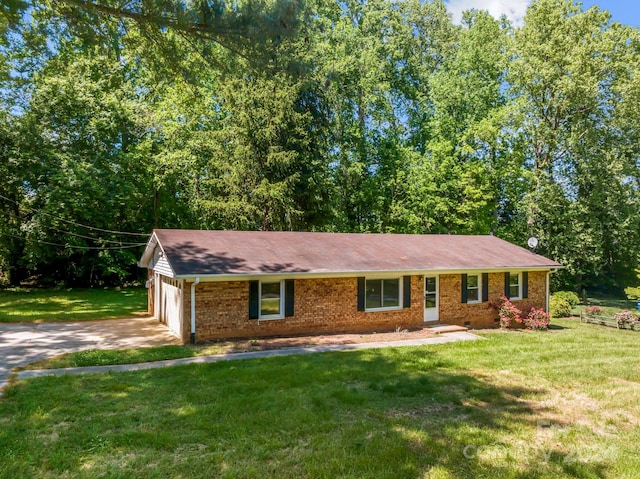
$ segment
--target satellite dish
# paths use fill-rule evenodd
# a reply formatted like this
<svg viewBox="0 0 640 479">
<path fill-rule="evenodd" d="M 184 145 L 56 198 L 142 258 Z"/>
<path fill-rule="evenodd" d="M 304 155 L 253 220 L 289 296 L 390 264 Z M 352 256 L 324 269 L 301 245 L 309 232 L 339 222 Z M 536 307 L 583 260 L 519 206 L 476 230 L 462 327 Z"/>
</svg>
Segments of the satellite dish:
<svg viewBox="0 0 640 479">
<path fill-rule="evenodd" d="M 536 248 L 536 247 L 538 244 L 538 239 L 535 237 L 530 237 L 527 242 L 528 246 L 532 249 Z"/>
</svg>

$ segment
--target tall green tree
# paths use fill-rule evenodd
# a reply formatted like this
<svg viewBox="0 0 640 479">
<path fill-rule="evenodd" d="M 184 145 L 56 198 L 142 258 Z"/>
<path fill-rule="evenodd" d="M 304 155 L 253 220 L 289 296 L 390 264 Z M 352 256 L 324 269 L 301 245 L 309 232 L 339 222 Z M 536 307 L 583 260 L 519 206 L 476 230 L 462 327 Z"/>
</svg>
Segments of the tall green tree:
<svg viewBox="0 0 640 479">
<path fill-rule="evenodd" d="M 211 143 L 211 153 L 205 161 L 205 168 L 209 174 L 199 186 L 197 209 L 203 213 L 207 227 L 272 230 L 305 230 L 313 227 L 320 228 L 327 222 L 329 214 L 327 144 L 326 122 L 323 99 L 312 85 L 300 83 L 279 75 L 269 78 L 236 79 L 222 86 L 221 98 L 225 116 Z"/>
<path fill-rule="evenodd" d="M 457 29 L 455 46 L 450 53 L 428 77 L 428 82 L 431 87 L 428 107 L 432 112 L 432 117 L 424 127 L 430 137 L 422 153 L 414 155 L 414 161 L 407 175 L 407 196 L 394 206 L 398 220 L 407 231 L 442 233 L 486 233 L 495 230 L 502 183 L 506 181 L 505 175 L 509 154 L 499 141 L 502 114 L 506 101 L 502 88 L 507 66 L 507 27 L 491 17 L 488 13 L 471 11 L 464 17 L 464 27 Z"/>
<path fill-rule="evenodd" d="M 586 11 L 569 0 L 537 0 L 528 10 L 523 27 L 516 32 L 514 58 L 510 65 L 509 81 L 515 92 L 514 107 L 517 112 L 519 128 L 512 134 L 521 136 L 527 167 L 534 175 L 530 191 L 523 203 L 527 232 L 542 238 L 542 251 L 568 266 L 558 280 L 576 288 L 614 286 L 615 278 L 629 278 L 636 266 L 633 261 L 638 252 L 637 227 L 637 195 L 628 181 L 640 153 L 638 143 L 628 142 L 629 138 L 637 138 L 638 116 L 628 115 L 629 92 L 633 90 L 638 71 L 638 31 L 610 22 L 609 14 L 594 7 Z M 624 125 L 624 134 L 619 130 Z"/>
<path fill-rule="evenodd" d="M 0 110 L 0 179 L 0 212 L 0 263 L 0 271 L 7 281 L 14 285 L 18 285 L 26 277 L 26 270 L 23 259 L 25 244 L 20 228 L 23 220 L 23 212 L 20 207 L 21 194 L 20 189 L 20 175 L 21 160 L 18 145 L 19 139 L 15 126 L 15 120 L 8 112 Z"/>
<path fill-rule="evenodd" d="M 122 281 L 130 277 L 132 270 L 127 264 L 134 263 L 137 252 L 128 248 L 144 240 L 140 237 L 112 234 L 107 230 L 143 233 L 149 226 L 139 208 L 146 203 L 146 193 L 150 190 L 143 160 L 137 155 L 136 144 L 146 128 L 138 119 L 146 117 L 132 85 L 127 79 L 132 68 L 125 60 L 95 49 L 90 56 L 70 45 L 64 45 L 65 51 L 50 61 L 34 80 L 27 110 L 20 117 L 20 153 L 28 158 L 29 168 L 21 176 L 22 206 L 27 213 L 21 226 L 30 252 L 26 257 L 33 272 L 48 278 L 72 283 L 79 279 L 93 285 L 103 282 Z"/>
<path fill-rule="evenodd" d="M 6 280 L 15 285 L 20 283 L 26 275 L 23 259 L 25 245 L 20 229 L 23 213 L 20 207 L 21 194 L 20 194 L 22 163 L 19 146 L 19 135 L 17 131 L 18 122 L 14 112 L 15 105 L 13 92 L 11 38 L 14 32 L 12 28 L 18 23 L 21 12 L 25 5 L 21 0 L 11 0 L 3 3 L 0 13 L 0 280 Z"/>
<path fill-rule="evenodd" d="M 451 43 L 453 26 L 441 1 L 423 3 L 414 1 L 395 4 L 382 1 L 366 2 L 345 2 L 332 19 L 332 28 L 323 36 L 318 58 L 325 72 L 333 114 L 333 168 L 337 191 L 337 205 L 341 214 L 336 221 L 338 229 L 354 231 L 392 231 L 404 228 L 395 218 L 394 207 L 405 196 L 406 178 L 415 144 L 424 141 L 424 122 L 430 117 L 428 75 L 442 60 L 444 47 Z"/>
<path fill-rule="evenodd" d="M 462 25 L 453 25 L 443 0 L 388 2 L 381 0 L 333 2 L 319 1 L 220 2 L 214 1 L 9 0 L 0 9 L 0 270 L 16 283 L 29 274 L 77 284 L 113 283 L 135 277 L 136 242 L 153 227 L 405 232 L 422 233 L 493 233 L 522 244 L 530 234 L 540 237 L 539 250 L 568 266 L 554 281 L 570 287 L 618 287 L 631 279 L 639 257 L 640 127 L 640 42 L 638 30 L 610 22 L 608 14 L 595 8 L 586 11 L 569 0 L 535 0 L 520 28 L 476 10 L 465 13 Z"/>
<path fill-rule="evenodd" d="M 283 74 L 266 78 L 256 74 L 247 78 L 219 78 L 209 87 L 198 88 L 196 97 L 186 85 L 174 89 L 169 102 L 155 113 L 165 112 L 161 127 L 151 135 L 157 151 L 152 157 L 160 192 L 168 207 L 162 207 L 160 227 L 189 225 L 193 227 L 274 230 L 303 230 L 323 227 L 331 218 L 330 190 L 327 153 L 327 126 L 326 109 L 321 95 L 310 82 L 301 83 Z M 184 217 L 171 220 L 166 216 L 184 210 Z M 174 111 L 170 105 L 183 107 Z M 190 97 L 189 105 L 181 102 Z"/>
<path fill-rule="evenodd" d="M 134 31 L 143 44 L 142 54 L 147 57 L 161 59 L 157 67 L 162 68 L 161 63 L 168 63 L 179 69 L 183 45 L 187 44 L 216 69 L 226 69 L 229 60 L 240 58 L 258 67 L 266 69 L 278 68 L 271 63 L 274 49 L 285 48 L 288 42 L 296 38 L 310 18 L 308 2 L 297 0 L 278 0 L 274 1 L 258 0 L 227 2 L 220 0 L 133 0 L 126 2 L 110 0 L 34 0 L 34 6 L 43 8 L 65 25 L 77 36 L 89 41 L 111 41 L 112 33 L 111 28 L 101 28 L 115 22 L 117 30 L 124 32 Z"/>
</svg>

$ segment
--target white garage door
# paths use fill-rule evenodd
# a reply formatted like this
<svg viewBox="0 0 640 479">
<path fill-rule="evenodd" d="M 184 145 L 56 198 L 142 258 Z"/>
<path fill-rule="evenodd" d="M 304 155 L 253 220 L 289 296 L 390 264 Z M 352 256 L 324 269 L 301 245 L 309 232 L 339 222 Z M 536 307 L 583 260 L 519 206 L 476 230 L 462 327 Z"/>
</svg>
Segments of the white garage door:
<svg viewBox="0 0 640 479">
<path fill-rule="evenodd" d="M 181 281 L 161 276 L 159 314 L 158 319 L 167 325 L 177 336 L 182 336 L 182 306 L 181 302 L 182 294 L 182 286 Z"/>
</svg>

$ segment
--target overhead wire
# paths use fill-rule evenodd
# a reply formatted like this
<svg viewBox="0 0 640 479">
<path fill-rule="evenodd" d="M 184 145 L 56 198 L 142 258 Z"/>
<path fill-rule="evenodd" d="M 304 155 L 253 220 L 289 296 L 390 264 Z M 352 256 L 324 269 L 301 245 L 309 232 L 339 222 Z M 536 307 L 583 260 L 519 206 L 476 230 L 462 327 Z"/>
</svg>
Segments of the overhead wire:
<svg viewBox="0 0 640 479">
<path fill-rule="evenodd" d="M 85 246 L 73 245 L 50 242 L 49 241 L 31 238 L 25 238 L 9 233 L 4 232 L 0 232 L 0 236 L 7 236 L 27 241 L 31 241 L 42 244 L 59 247 L 71 249 L 92 250 L 118 250 L 134 248 L 146 245 L 146 243 L 139 243 L 124 245 L 118 247 L 112 246 L 98 247 L 100 246 Z"/>
<path fill-rule="evenodd" d="M 16 201 L 1 194 L 0 193 L 0 198 L 13 203 L 17 205 L 25 208 L 31 211 L 40 213 L 54 218 L 60 221 L 77 226 L 91 230 L 103 232 L 112 234 L 121 235 L 142 236 L 146 237 L 149 236 L 148 233 L 140 233 L 119 231 L 106 229 L 82 224 L 80 223 L 65 219 L 59 216 L 34 208 L 22 205 Z"/>
<path fill-rule="evenodd" d="M 86 239 L 103 242 L 110 243 L 114 243 L 122 245 L 122 244 L 131 245 L 135 245 L 140 244 L 133 242 L 129 241 L 125 241 L 113 240 L 101 238 L 97 238 L 69 231 L 64 230 L 51 226 L 45 226 L 45 228 L 54 230 L 61 233 Z"/>
</svg>

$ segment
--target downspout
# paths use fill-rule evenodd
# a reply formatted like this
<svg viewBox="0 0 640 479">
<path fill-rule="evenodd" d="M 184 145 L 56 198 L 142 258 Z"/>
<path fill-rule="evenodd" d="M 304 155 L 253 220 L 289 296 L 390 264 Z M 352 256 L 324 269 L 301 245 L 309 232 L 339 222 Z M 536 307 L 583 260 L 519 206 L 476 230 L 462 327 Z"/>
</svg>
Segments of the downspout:
<svg viewBox="0 0 640 479">
<path fill-rule="evenodd" d="M 546 273 L 546 312 L 549 313 L 550 297 L 550 276 L 551 272 L 550 271 Z"/>
<path fill-rule="evenodd" d="M 196 277 L 194 282 L 191 285 L 191 304 L 190 302 L 191 310 L 191 326 L 190 343 L 195 344 L 196 325 L 195 314 L 195 287 L 200 283 L 200 278 Z"/>
</svg>

